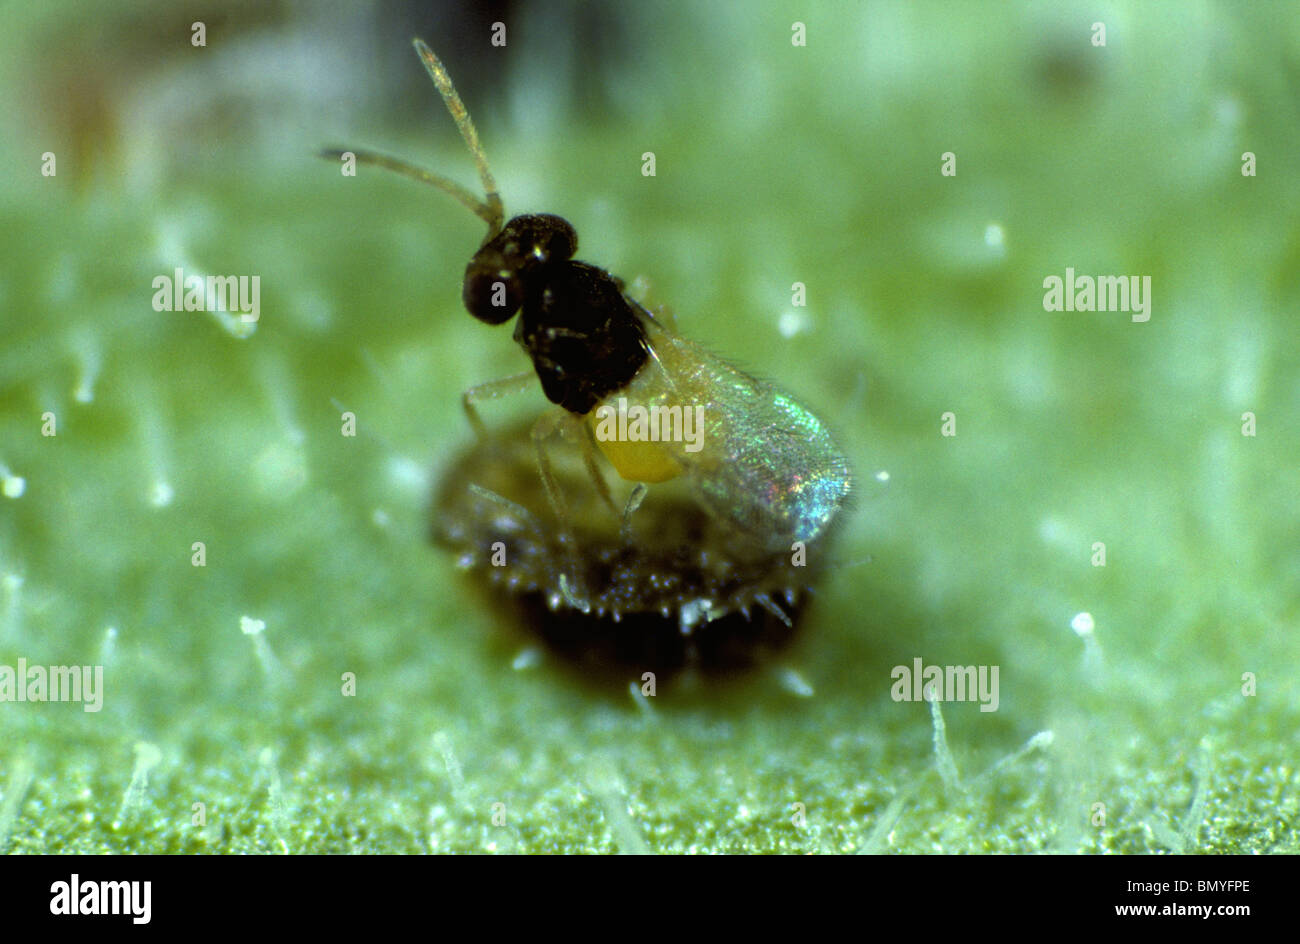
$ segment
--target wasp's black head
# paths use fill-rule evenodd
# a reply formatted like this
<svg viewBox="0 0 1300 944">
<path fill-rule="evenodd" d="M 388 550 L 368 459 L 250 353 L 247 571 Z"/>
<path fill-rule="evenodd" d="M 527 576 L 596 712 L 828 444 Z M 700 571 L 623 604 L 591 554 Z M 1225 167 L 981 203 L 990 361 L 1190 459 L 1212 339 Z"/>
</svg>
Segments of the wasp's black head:
<svg viewBox="0 0 1300 944">
<path fill-rule="evenodd" d="M 571 259 L 577 248 L 577 234 L 573 227 L 561 217 L 549 214 L 530 214 L 513 217 L 499 233 L 482 246 L 467 266 L 463 289 L 463 301 L 468 311 L 478 319 L 490 324 L 502 324 L 515 315 L 524 301 L 528 284 L 543 279 L 548 266 Z"/>
<path fill-rule="evenodd" d="M 463 302 L 471 314 L 488 324 L 502 324 L 523 310 L 514 336 L 530 355 L 547 398 L 574 413 L 586 414 L 604 397 L 628 384 L 647 358 L 644 333 L 632 305 L 623 294 L 622 283 L 603 269 L 572 259 L 577 247 L 577 233 L 567 221 L 550 213 L 515 216 L 477 252 L 468 265 L 463 288 Z"/>
</svg>

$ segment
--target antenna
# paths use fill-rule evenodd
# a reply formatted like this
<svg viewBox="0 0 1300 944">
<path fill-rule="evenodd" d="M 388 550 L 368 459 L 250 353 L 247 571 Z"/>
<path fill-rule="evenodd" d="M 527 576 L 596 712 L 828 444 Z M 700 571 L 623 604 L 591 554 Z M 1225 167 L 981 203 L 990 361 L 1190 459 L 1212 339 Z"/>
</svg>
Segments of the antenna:
<svg viewBox="0 0 1300 944">
<path fill-rule="evenodd" d="M 427 71 L 436 86 L 464 141 L 473 156 L 487 200 L 482 202 L 466 188 L 447 178 L 388 155 L 366 150 L 336 148 L 323 150 L 320 155 L 326 158 L 337 159 L 350 152 L 359 163 L 378 166 L 434 186 L 455 199 L 486 222 L 488 229 L 485 243 L 501 231 L 504 220 L 504 207 L 474 125 L 442 62 L 420 38 L 414 38 L 413 44 Z"/>
</svg>

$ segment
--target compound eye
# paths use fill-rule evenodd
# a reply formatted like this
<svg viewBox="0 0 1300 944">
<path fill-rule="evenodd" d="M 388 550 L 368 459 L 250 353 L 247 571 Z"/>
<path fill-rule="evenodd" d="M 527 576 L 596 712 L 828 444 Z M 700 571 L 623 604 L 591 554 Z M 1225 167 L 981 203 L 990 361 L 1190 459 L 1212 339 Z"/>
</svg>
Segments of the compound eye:
<svg viewBox="0 0 1300 944">
<path fill-rule="evenodd" d="M 467 267 L 463 288 L 463 302 L 470 314 L 483 322 L 495 325 L 504 323 L 516 314 L 524 300 L 522 286 L 516 274 L 507 268 L 486 265 L 475 259 Z"/>
</svg>

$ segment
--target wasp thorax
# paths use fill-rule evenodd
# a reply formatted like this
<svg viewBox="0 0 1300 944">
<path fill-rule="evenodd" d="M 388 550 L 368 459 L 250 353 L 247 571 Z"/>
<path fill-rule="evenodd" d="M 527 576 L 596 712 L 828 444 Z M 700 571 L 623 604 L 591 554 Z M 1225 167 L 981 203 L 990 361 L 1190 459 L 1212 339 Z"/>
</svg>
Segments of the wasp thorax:
<svg viewBox="0 0 1300 944">
<path fill-rule="evenodd" d="M 577 233 L 565 219 L 551 214 L 530 214 L 514 217 L 476 253 L 467 266 L 463 289 L 463 299 L 466 309 L 476 318 L 490 324 L 501 324 L 513 317 L 523 303 L 530 283 L 535 283 L 551 263 L 568 261 L 577 249 Z"/>
</svg>

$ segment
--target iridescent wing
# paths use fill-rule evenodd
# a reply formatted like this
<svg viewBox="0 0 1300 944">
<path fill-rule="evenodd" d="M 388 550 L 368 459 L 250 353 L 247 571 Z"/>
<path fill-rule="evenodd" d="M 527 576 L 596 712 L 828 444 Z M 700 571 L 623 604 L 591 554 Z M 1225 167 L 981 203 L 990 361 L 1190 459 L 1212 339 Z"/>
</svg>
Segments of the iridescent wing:
<svg viewBox="0 0 1300 944">
<path fill-rule="evenodd" d="M 787 393 L 738 369 L 669 330 L 646 312 L 643 318 L 651 360 L 623 393 L 631 403 L 664 408 L 679 406 L 701 422 L 697 429 L 692 422 L 682 427 L 695 435 L 661 444 L 682 467 L 700 501 L 713 516 L 727 520 L 769 550 L 789 549 L 794 542 L 811 542 L 827 528 L 851 490 L 850 468 L 822 421 Z"/>
</svg>

